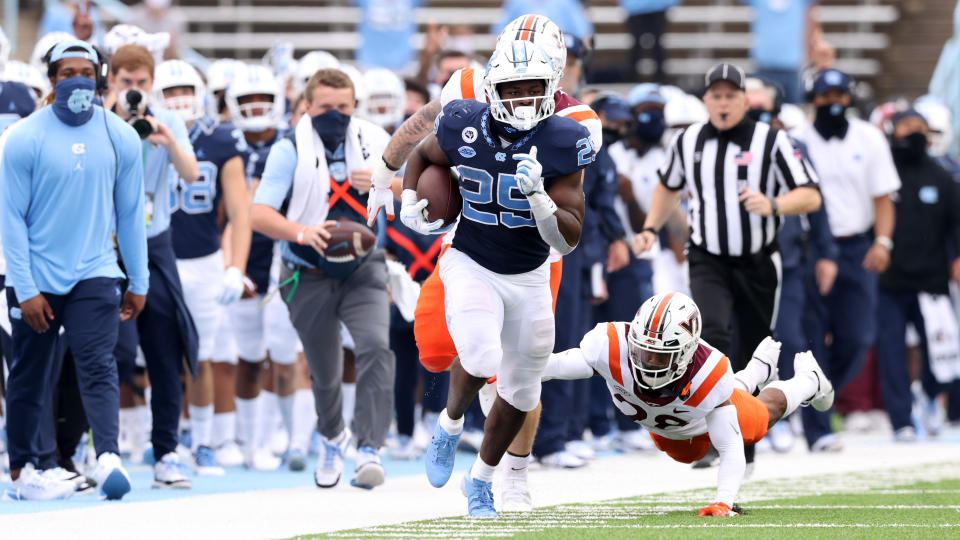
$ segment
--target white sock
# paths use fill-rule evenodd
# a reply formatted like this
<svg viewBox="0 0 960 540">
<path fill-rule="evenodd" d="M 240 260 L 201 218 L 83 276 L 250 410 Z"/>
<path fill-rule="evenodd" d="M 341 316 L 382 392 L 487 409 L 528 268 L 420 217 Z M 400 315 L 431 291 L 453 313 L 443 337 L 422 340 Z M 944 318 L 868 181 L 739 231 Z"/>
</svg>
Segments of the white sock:
<svg viewBox="0 0 960 540">
<path fill-rule="evenodd" d="M 492 466 L 487 464 L 478 456 L 471 469 L 470 476 L 472 479 L 479 480 L 486 482 L 492 482 L 496 466 Z"/>
<path fill-rule="evenodd" d="M 294 394 L 286 396 L 277 395 L 278 409 L 286 432 L 290 435 L 293 428 L 294 404 Z"/>
<path fill-rule="evenodd" d="M 201 446 L 210 447 L 211 443 L 214 411 L 212 404 L 207 406 L 199 406 L 189 405 L 188 409 L 191 420 L 192 430 L 192 439 L 193 445 L 191 450 L 195 452 Z"/>
<path fill-rule="evenodd" d="M 785 381 L 775 381 L 768 385 L 766 389 L 773 388 L 781 391 L 786 398 L 787 404 L 788 405 L 782 417 L 786 417 L 796 410 L 803 402 L 812 398 L 816 393 L 819 387 L 815 376 L 809 372 L 799 373 L 794 377 Z"/>
<path fill-rule="evenodd" d="M 769 372 L 769 367 L 758 359 L 751 359 L 742 371 L 737 372 L 734 376 L 738 387 L 751 394 L 755 392 L 760 383 L 767 379 Z"/>
<path fill-rule="evenodd" d="M 317 417 L 315 409 L 313 392 L 310 390 L 305 390 L 301 389 L 296 391 L 293 396 L 294 405 L 293 424 L 290 430 L 290 444 L 289 446 L 291 450 L 298 450 L 305 454 L 308 452 L 309 442 L 313 432 L 317 425 Z"/>
<path fill-rule="evenodd" d="M 350 428 L 354 415 L 356 400 L 356 383 L 342 383 L 343 407 L 343 414 L 345 425 Z"/>
<path fill-rule="evenodd" d="M 215 413 L 213 417 L 211 443 L 213 448 L 219 448 L 225 444 L 236 440 L 236 428 L 237 416 L 235 412 L 229 412 L 227 413 Z"/>
<path fill-rule="evenodd" d="M 464 418 L 462 417 L 456 420 L 450 418 L 447 413 L 447 409 L 446 408 L 439 414 L 438 423 L 447 434 L 452 435 L 457 435 L 463 431 L 464 422 Z"/>
<path fill-rule="evenodd" d="M 136 407 L 128 407 L 126 408 L 120 408 L 118 420 L 119 424 L 118 440 L 122 439 L 129 442 L 126 444 L 132 444 L 136 439 L 139 432 L 138 426 L 139 422 L 139 416 Z"/>
<path fill-rule="evenodd" d="M 265 447 L 269 446 L 274 434 L 278 422 L 277 401 L 277 397 L 275 393 L 262 390 L 259 396 L 260 413 L 255 426 L 254 440 L 254 444 L 260 447 Z"/>
<path fill-rule="evenodd" d="M 139 423 L 138 430 L 139 428 L 138 435 L 141 441 L 148 442 L 151 440 L 152 424 L 152 413 L 148 404 L 143 406 L 137 406 L 136 409 Z"/>
<path fill-rule="evenodd" d="M 255 438 L 256 429 L 260 415 L 260 404 L 258 398 L 248 399 L 239 398 L 236 398 L 237 412 L 237 437 L 244 451 L 249 452 L 257 448 L 257 441 Z"/>
<path fill-rule="evenodd" d="M 501 462 L 504 467 L 504 474 L 515 478 L 519 477 L 526 478 L 527 476 L 529 461 L 529 455 L 525 456 L 516 456 L 507 452 Z"/>
</svg>

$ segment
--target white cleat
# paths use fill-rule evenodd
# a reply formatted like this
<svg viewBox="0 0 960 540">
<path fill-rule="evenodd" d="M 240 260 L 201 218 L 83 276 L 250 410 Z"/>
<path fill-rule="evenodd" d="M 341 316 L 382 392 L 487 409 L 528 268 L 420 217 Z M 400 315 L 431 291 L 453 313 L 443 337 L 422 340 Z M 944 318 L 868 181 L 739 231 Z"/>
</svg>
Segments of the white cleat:
<svg viewBox="0 0 960 540">
<path fill-rule="evenodd" d="M 131 490 L 131 484 L 129 476 L 127 472 L 123 467 L 120 459 L 118 455 L 111 452 L 105 452 L 98 457 L 97 465 L 94 471 L 93 476 L 99 488 L 99 492 L 101 497 L 107 500 L 119 500 L 127 493 Z"/>
<path fill-rule="evenodd" d="M 322 442 L 314 473 L 316 485 L 321 488 L 331 488 L 336 486 L 340 481 L 342 474 L 345 451 L 351 444 L 351 438 L 349 430 L 345 430 L 345 435 L 342 441 L 339 445 L 325 438 L 321 438 Z"/>
<path fill-rule="evenodd" d="M 503 475 L 503 486 L 501 494 L 501 512 L 528 512 L 533 510 L 532 498 L 530 493 L 526 475 L 512 475 L 508 472 Z"/>
<path fill-rule="evenodd" d="M 579 468 L 588 465 L 586 461 L 565 450 L 563 450 L 541 457 L 540 460 L 541 466 L 555 468 L 566 468 L 570 469 L 575 468 Z"/>
<path fill-rule="evenodd" d="M 835 394 L 834 389 L 832 384 L 823 372 L 814 356 L 809 350 L 805 352 L 796 354 L 794 361 L 795 374 L 799 374 L 805 372 L 810 373 L 818 381 L 818 390 L 811 398 L 801 404 L 802 406 L 811 405 L 817 410 L 822 412 L 830 409 L 833 405 Z"/>
<path fill-rule="evenodd" d="M 72 481 L 61 479 L 56 475 L 47 475 L 35 470 L 32 464 L 28 464 L 21 469 L 19 479 L 12 481 L 13 491 L 6 496 L 14 500 L 46 500 L 67 499 L 76 492 L 76 484 Z"/>
<path fill-rule="evenodd" d="M 781 343 L 768 336 L 757 347 L 751 359 L 751 363 L 755 361 L 763 365 L 766 369 L 767 377 L 757 385 L 757 389 L 761 390 L 774 381 L 779 380 L 778 369 L 781 347 Z"/>
<path fill-rule="evenodd" d="M 215 459 L 217 464 L 222 467 L 234 467 L 243 465 L 245 461 L 244 456 L 236 442 L 230 440 L 219 447 L 215 451 Z"/>
<path fill-rule="evenodd" d="M 186 474 L 187 466 L 183 464 L 179 456 L 176 452 L 170 452 L 165 455 L 154 466 L 154 481 L 152 485 L 153 489 L 189 489 L 193 486 Z"/>
<path fill-rule="evenodd" d="M 565 444 L 565 448 L 567 451 L 584 460 L 590 460 L 596 458 L 596 452 L 590 444 L 582 440 L 575 440 L 573 441 L 569 441 Z"/>
<path fill-rule="evenodd" d="M 249 470 L 258 471 L 274 471 L 278 470 L 282 463 L 281 459 L 275 456 L 267 448 L 260 448 L 255 451 L 245 459 L 245 465 Z"/>
</svg>

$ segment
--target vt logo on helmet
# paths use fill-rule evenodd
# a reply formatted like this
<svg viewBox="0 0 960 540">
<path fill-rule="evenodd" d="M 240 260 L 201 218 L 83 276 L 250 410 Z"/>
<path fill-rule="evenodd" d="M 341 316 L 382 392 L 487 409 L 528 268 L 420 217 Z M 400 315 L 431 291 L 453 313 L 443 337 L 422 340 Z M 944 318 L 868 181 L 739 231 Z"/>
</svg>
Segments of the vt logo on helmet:
<svg viewBox="0 0 960 540">
<path fill-rule="evenodd" d="M 701 322 L 699 309 L 690 297 L 678 292 L 670 292 L 652 297 L 643 304 L 633 320 L 627 337 L 630 363 L 634 379 L 641 388 L 652 390 L 662 388 L 681 378 L 686 371 L 698 346 L 701 329 Z"/>
</svg>

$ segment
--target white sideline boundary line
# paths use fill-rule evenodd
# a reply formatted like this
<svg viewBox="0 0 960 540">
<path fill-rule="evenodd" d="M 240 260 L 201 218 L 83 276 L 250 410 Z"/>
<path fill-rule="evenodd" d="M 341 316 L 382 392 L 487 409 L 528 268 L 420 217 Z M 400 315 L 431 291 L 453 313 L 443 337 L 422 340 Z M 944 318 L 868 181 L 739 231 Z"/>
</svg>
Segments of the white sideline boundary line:
<svg viewBox="0 0 960 540">
<path fill-rule="evenodd" d="M 502 520 L 480 522 L 466 518 L 444 523 L 442 529 L 424 524 L 402 524 L 412 521 L 465 515 L 465 500 L 459 491 L 459 472 L 441 490 L 430 487 L 424 476 L 389 478 L 384 485 L 369 492 L 350 487 L 345 483 L 325 491 L 312 487 L 244 492 L 135 503 L 106 503 L 97 507 L 28 514 L 0 516 L 0 531 L 10 531 L 17 537 L 61 539 L 94 535 L 99 540 L 129 540 L 132 533 L 138 540 L 201 539 L 219 538 L 244 539 L 283 538 L 381 525 L 398 537 L 420 530 L 421 534 L 501 535 L 536 527 L 536 521 L 512 521 L 507 513 Z M 921 442 L 910 445 L 896 445 L 871 438 L 848 437 L 844 453 L 810 454 L 798 444 L 791 454 L 759 453 L 754 475 L 741 489 L 740 500 L 751 509 L 750 501 L 833 492 L 908 493 L 957 491 L 896 489 L 896 485 L 960 477 L 960 463 L 956 458 L 959 445 Z M 636 496 L 638 504 L 706 505 L 713 501 L 717 469 L 694 470 L 655 452 L 604 457 L 579 470 L 531 469 L 529 481 L 537 507 L 591 502 L 601 511 L 605 500 Z M 544 526 L 550 525 L 551 512 L 535 510 L 532 518 L 542 517 Z M 874 526 L 869 524 L 822 524 L 823 528 Z M 661 513 L 658 508 L 637 508 L 632 515 Z M 692 528 L 704 526 L 646 526 L 641 528 Z M 602 526 L 592 520 L 582 520 L 592 527 Z M 676 492 L 701 489 L 689 495 Z M 363 533 L 378 536 L 384 530 Z M 759 481 L 765 481 L 764 486 L 750 487 Z M 494 486 L 495 499 L 499 496 L 499 486 Z M 917 528 L 912 524 L 903 524 L 903 528 Z"/>
</svg>

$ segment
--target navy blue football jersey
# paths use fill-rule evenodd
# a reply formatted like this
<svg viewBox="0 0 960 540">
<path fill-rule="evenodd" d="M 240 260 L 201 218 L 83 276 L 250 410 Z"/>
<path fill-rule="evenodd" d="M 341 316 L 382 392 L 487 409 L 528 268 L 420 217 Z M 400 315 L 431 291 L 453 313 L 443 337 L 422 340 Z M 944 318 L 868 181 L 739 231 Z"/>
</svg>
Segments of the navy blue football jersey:
<svg viewBox="0 0 960 540">
<path fill-rule="evenodd" d="M 527 199 L 519 190 L 515 174 L 518 162 L 512 158 L 514 154 L 528 153 L 533 146 L 538 148 L 537 160 L 542 164 L 545 190 L 550 188 L 551 180 L 581 170 L 594 160 L 595 154 L 588 130 L 572 119 L 554 115 L 541 122 L 516 142 L 504 146 L 492 129 L 492 119 L 488 105 L 474 100 L 457 100 L 448 104 L 436 120 L 435 131 L 439 145 L 459 173 L 459 186 L 463 201 L 462 212 L 452 246 L 466 254 L 482 266 L 496 273 L 515 274 L 531 271 L 545 262 L 549 253 L 549 246 L 540 236 Z"/>
<path fill-rule="evenodd" d="M 254 232 L 252 236 L 251 245 L 246 271 L 246 275 L 256 284 L 258 292 L 262 294 L 268 290 L 271 266 L 273 258 L 274 240 L 258 232 Z M 252 184 L 254 180 L 259 180 L 262 176 L 267 157 L 273 144 L 278 141 L 289 132 L 285 129 L 277 129 L 276 135 L 271 140 L 255 143 L 248 143 L 248 152 L 246 170 L 248 183 Z"/>
<path fill-rule="evenodd" d="M 220 171 L 226 162 L 236 156 L 246 158 L 247 144 L 241 131 L 231 123 L 218 124 L 213 118 L 205 117 L 194 122 L 188 132 L 197 159 L 200 176 L 195 182 L 189 183 L 180 178 L 171 166 L 171 222 L 174 250 L 178 259 L 196 258 L 212 254 L 221 248 L 218 210 L 222 194 L 220 187 Z"/>
<path fill-rule="evenodd" d="M 27 116 L 33 112 L 35 106 L 35 102 L 32 91 L 28 87 L 21 83 L 13 81 L 2 81 L 0 84 L 0 134 L 4 131 L 11 125 L 22 118 Z"/>
</svg>

